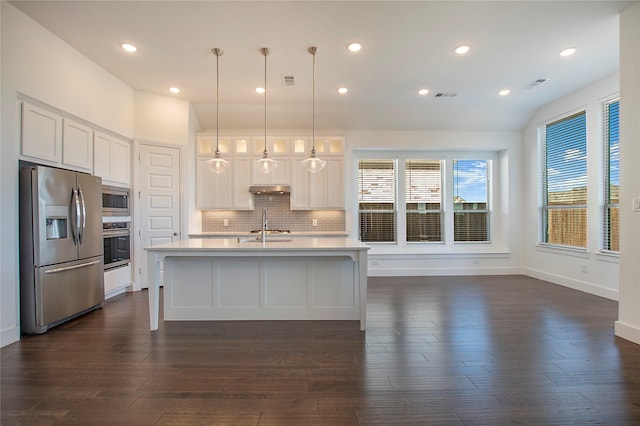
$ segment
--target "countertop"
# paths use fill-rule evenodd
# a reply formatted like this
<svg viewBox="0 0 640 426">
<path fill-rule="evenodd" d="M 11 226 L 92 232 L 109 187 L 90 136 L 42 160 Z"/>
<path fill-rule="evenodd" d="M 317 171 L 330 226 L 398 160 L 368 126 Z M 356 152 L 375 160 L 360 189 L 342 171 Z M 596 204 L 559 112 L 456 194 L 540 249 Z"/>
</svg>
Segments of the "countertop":
<svg viewBox="0 0 640 426">
<path fill-rule="evenodd" d="M 318 238 L 298 237 L 283 241 L 276 240 L 282 236 L 278 236 L 270 241 L 262 242 L 252 238 L 193 238 L 145 247 L 145 250 L 152 252 L 182 251 L 187 252 L 229 252 L 233 251 L 240 252 L 256 251 L 260 252 L 281 251 L 303 251 L 308 252 L 312 251 L 351 250 L 368 250 L 369 246 L 356 239 L 352 239 L 341 237 L 334 238 L 326 237 Z"/>
<path fill-rule="evenodd" d="M 245 237 L 257 236 L 257 234 L 246 231 L 229 231 L 227 232 L 210 232 L 190 233 L 188 238 L 222 238 Z M 284 236 L 299 237 L 345 237 L 349 234 L 345 231 L 294 231 L 287 234 L 283 234 Z"/>
</svg>

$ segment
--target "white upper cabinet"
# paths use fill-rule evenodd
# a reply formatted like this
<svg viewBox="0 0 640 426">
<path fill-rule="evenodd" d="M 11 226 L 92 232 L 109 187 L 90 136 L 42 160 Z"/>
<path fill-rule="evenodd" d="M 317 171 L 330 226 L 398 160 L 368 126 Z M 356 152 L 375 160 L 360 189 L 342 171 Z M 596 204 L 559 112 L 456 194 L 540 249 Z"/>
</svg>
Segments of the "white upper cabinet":
<svg viewBox="0 0 640 426">
<path fill-rule="evenodd" d="M 131 163 L 130 144 L 127 142 L 103 133 L 95 131 L 94 134 L 94 175 L 99 176 L 103 178 L 103 183 L 119 186 L 130 186 L 130 175 Z"/>
<path fill-rule="evenodd" d="M 61 163 L 62 157 L 62 116 L 42 108 L 38 107 L 27 102 L 22 102 L 21 155 L 54 163 Z"/>
<path fill-rule="evenodd" d="M 265 174 L 256 163 L 261 157 L 265 148 L 264 137 L 226 137 L 218 139 L 218 144 L 222 157 L 231 162 L 230 169 L 218 175 L 209 170 L 206 161 L 214 155 L 216 143 L 215 135 L 197 135 L 196 143 L 197 161 L 196 179 L 197 209 L 219 209 L 254 210 L 254 197 L 248 190 L 251 185 L 291 185 L 290 205 L 292 210 L 311 210 L 344 209 L 344 137 L 330 137 L 316 138 L 315 145 L 317 157 L 327 161 L 326 168 L 315 174 L 310 174 L 302 165 L 302 161 L 309 156 L 313 145 L 310 137 L 268 137 L 266 147 L 269 157 L 279 163 L 272 173 Z"/>
<path fill-rule="evenodd" d="M 89 173 L 102 177 L 105 183 L 121 186 L 130 187 L 131 153 L 131 147 L 129 142 L 95 130 L 89 125 L 81 123 L 49 109 L 37 106 L 25 101 L 22 105 L 21 140 L 21 156 L 31 160 L 64 168 Z"/>
<path fill-rule="evenodd" d="M 214 157 L 216 149 L 216 137 L 209 135 L 198 135 L 196 141 L 197 152 L 196 165 L 196 208 L 201 209 L 240 210 L 253 210 L 253 195 L 248 191 L 251 183 L 252 167 L 251 157 L 249 155 L 251 147 L 251 138 L 218 138 L 218 148 L 221 153 L 221 157 L 230 162 L 228 169 L 218 175 L 209 169 L 208 160 Z"/>
<path fill-rule="evenodd" d="M 91 173 L 93 169 L 93 130 L 89 127 L 65 118 L 63 121 L 63 140 L 62 163 L 79 169 L 86 172 Z"/>
<path fill-rule="evenodd" d="M 302 165 L 303 160 L 309 156 L 313 146 L 310 138 L 292 138 L 293 163 L 291 174 L 292 178 L 291 189 L 291 210 L 300 210 L 344 209 L 344 163 L 343 159 L 344 149 L 344 139 L 340 137 L 315 138 L 316 157 L 326 161 L 325 169 L 315 173 L 309 173 Z"/>
</svg>

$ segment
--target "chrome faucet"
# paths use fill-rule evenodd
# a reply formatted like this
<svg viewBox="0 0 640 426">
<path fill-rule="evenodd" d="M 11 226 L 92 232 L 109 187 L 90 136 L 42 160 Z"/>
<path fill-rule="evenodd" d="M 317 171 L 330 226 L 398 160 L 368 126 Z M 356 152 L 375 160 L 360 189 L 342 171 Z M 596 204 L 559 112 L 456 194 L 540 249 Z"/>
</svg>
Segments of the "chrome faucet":
<svg viewBox="0 0 640 426">
<path fill-rule="evenodd" d="M 268 229 L 267 210 L 268 209 L 264 208 L 262 210 L 262 230 L 261 235 L 263 244 L 266 240 L 266 234 Z"/>
</svg>

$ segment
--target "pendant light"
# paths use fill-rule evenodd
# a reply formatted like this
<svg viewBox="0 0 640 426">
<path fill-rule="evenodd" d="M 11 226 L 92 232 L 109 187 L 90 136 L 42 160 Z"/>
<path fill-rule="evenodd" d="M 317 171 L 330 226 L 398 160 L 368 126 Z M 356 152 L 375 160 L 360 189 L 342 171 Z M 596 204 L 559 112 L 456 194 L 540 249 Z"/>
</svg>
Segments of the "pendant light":
<svg viewBox="0 0 640 426">
<path fill-rule="evenodd" d="M 216 57 L 216 149 L 214 158 L 207 160 L 207 162 L 211 171 L 217 174 L 223 173 L 228 167 L 230 163 L 229 161 L 222 158 L 219 148 L 219 57 L 223 55 L 224 52 L 218 48 L 213 48 L 212 52 Z"/>
<path fill-rule="evenodd" d="M 265 58 L 264 67 L 264 118 L 265 127 L 264 142 L 264 146 L 263 157 L 255 162 L 256 164 L 263 173 L 268 174 L 274 171 L 278 164 L 277 161 L 272 159 L 268 157 L 267 142 L 267 73 L 267 56 L 270 55 L 270 50 L 267 48 L 261 48 L 260 51 Z"/>
<path fill-rule="evenodd" d="M 312 99 L 312 148 L 310 157 L 309 157 L 302 161 L 302 164 L 308 172 L 312 173 L 316 173 L 323 169 L 326 165 L 326 161 L 316 157 L 315 144 L 315 59 L 318 49 L 317 47 L 311 47 L 307 50 L 313 57 Z"/>
</svg>

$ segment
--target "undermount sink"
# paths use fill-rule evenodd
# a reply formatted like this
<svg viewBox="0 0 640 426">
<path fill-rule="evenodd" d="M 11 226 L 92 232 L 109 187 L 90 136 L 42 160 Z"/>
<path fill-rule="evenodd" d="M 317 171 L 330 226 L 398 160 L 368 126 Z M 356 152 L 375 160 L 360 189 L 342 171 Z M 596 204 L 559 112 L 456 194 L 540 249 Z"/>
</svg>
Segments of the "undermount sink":
<svg viewBox="0 0 640 426">
<path fill-rule="evenodd" d="M 293 238 L 289 236 L 280 234 L 272 234 L 267 233 L 265 236 L 265 242 L 288 242 L 293 240 Z M 243 238 L 238 238 L 238 244 L 251 243 L 262 243 L 262 236 L 260 233 L 257 237 Z"/>
<path fill-rule="evenodd" d="M 288 234 L 291 232 L 288 230 L 271 230 L 269 229 L 264 231 L 265 235 L 275 235 Z M 257 234 L 261 235 L 263 232 L 263 230 L 259 229 L 257 230 L 251 230 L 250 233 L 253 234 Z"/>
</svg>

